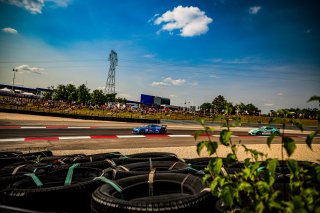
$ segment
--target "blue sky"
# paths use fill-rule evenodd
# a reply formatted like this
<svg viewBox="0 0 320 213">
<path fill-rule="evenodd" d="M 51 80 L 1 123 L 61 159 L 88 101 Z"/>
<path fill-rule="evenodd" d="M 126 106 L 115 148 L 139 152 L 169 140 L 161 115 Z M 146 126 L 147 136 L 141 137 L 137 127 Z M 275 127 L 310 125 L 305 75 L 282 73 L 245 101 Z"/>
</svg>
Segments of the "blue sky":
<svg viewBox="0 0 320 213">
<path fill-rule="evenodd" d="M 211 102 L 217 95 L 222 95 L 232 103 L 253 103 L 265 113 L 272 109 L 296 107 L 305 108 L 318 107 L 317 103 L 306 103 L 312 95 L 320 95 L 320 33 L 319 26 L 320 14 L 318 10 L 320 3 L 316 0 L 284 0 L 280 1 L 270 0 L 176 0 L 172 1 L 154 0 L 123 0 L 119 1 L 107 0 L 0 0 L 0 83 L 12 84 L 12 68 L 17 68 L 16 84 L 31 87 L 45 87 L 71 83 L 77 86 L 85 82 L 92 91 L 98 88 L 103 89 L 106 83 L 109 67 L 108 56 L 112 49 L 118 53 L 118 65 L 116 69 L 116 91 L 120 97 L 138 101 L 141 93 L 171 98 L 171 104 L 183 106 L 186 100 L 189 105 L 198 106 L 205 102 Z"/>
</svg>

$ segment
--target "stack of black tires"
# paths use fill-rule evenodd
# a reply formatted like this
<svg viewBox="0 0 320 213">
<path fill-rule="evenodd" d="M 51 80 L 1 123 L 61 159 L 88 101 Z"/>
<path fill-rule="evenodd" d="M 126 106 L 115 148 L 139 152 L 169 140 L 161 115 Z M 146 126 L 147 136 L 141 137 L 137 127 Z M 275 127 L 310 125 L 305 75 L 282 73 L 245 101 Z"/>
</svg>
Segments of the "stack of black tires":
<svg viewBox="0 0 320 213">
<path fill-rule="evenodd" d="M 86 213 L 90 212 L 95 213 L 129 213 L 152 212 L 164 213 L 175 212 L 224 212 L 220 201 L 210 193 L 209 184 L 202 181 L 205 169 L 211 158 L 179 159 L 174 153 L 155 152 L 139 153 L 126 156 L 119 152 L 114 152 L 91 155 L 80 154 L 61 156 L 54 156 L 51 151 L 29 153 L 13 152 L 0 152 L 0 212 L 13 213 L 22 212 L 26 213 L 53 212 L 73 213 L 77 212 Z M 285 161 L 281 162 L 276 171 L 277 175 L 273 188 L 281 192 L 281 196 L 288 196 L 289 191 L 290 173 Z M 223 173 L 234 174 L 243 170 L 244 164 L 238 161 L 232 162 L 223 161 Z M 310 162 L 298 162 L 301 167 L 311 170 L 311 176 L 315 176 Z M 309 184 L 313 184 L 313 179 L 309 179 Z M 259 169 L 265 169 L 264 163 Z"/>
<path fill-rule="evenodd" d="M 81 212 L 92 212 L 96 213 L 105 212 L 131 212 L 193 212 L 197 210 L 204 212 L 210 212 L 214 211 L 216 199 L 211 194 L 207 184 L 202 182 L 202 178 L 205 161 L 197 164 L 195 160 L 190 159 L 185 161 L 177 158 L 174 153 L 153 152 L 133 154 L 126 156 L 118 152 L 89 155 L 77 155 L 55 156 L 49 151 L 24 154 L 19 152 L 0 152 L 0 212 L 62 212 L 66 213 Z M 193 167 L 192 160 L 195 163 Z"/>
</svg>

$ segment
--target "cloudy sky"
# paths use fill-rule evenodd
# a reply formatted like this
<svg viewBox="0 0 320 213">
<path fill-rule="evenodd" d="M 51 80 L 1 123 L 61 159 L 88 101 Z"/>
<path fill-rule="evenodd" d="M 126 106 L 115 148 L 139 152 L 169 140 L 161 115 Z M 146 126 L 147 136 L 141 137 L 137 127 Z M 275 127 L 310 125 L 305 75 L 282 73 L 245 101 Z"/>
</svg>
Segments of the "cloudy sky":
<svg viewBox="0 0 320 213">
<path fill-rule="evenodd" d="M 118 53 L 118 65 L 116 69 L 116 91 L 119 97 L 139 101 L 141 93 L 170 98 L 173 105 L 184 106 L 185 101 L 190 105 L 198 106 L 205 102 L 211 102 L 217 95 L 222 95 L 229 101 L 235 104 L 242 102 L 246 104 L 253 103 L 265 113 L 272 109 L 296 107 L 305 108 L 317 107 L 318 103 L 306 103 L 309 98 L 320 93 L 320 35 L 319 26 L 320 14 L 318 10 L 320 4 L 318 0 L 200 0 L 176 0 L 172 1 L 156 0 L 92 0 L 88 1 L 76 0 L 0 0 L 0 83 L 12 84 L 13 68 L 18 69 L 16 84 L 31 87 L 45 87 L 71 83 L 77 86 L 85 82 L 91 90 L 105 87 L 110 64 L 108 57 L 112 49 Z"/>
</svg>

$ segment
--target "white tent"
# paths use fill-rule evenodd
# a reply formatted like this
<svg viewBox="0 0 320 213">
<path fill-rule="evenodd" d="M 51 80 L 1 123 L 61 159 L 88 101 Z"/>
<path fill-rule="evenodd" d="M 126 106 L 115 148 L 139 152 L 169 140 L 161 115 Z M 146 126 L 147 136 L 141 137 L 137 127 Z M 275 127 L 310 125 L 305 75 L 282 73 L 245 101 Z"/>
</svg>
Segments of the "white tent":
<svg viewBox="0 0 320 213">
<path fill-rule="evenodd" d="M 0 92 L 3 93 L 12 93 L 12 90 L 5 87 L 5 88 L 0 89 Z"/>
</svg>

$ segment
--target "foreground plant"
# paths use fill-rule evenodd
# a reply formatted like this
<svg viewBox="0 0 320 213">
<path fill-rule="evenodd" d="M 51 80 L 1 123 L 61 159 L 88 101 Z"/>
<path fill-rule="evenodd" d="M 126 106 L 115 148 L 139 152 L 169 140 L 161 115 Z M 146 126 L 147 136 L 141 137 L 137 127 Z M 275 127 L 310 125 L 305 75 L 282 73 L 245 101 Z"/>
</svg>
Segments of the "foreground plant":
<svg viewBox="0 0 320 213">
<path fill-rule="evenodd" d="M 286 116 L 280 121 L 282 124 L 282 160 L 280 163 L 277 159 L 267 158 L 267 155 L 261 152 L 247 147 L 239 141 L 236 145 L 232 143 L 232 134 L 230 120 L 240 121 L 237 118 L 230 115 L 231 109 L 226 107 L 225 114 L 219 118 L 227 121 L 220 133 L 219 141 L 213 141 L 210 136 L 214 129 L 205 125 L 203 120 L 198 120 L 204 129 L 196 131 L 194 137 L 196 142 L 200 135 L 206 135 L 208 139 L 198 142 L 197 147 L 198 156 L 204 147 L 212 158 L 209 162 L 202 181 L 210 181 L 210 189 L 213 195 L 219 198 L 220 204 L 217 206 L 218 210 L 225 212 L 320 212 L 320 165 L 310 163 L 305 166 L 301 166 L 298 161 L 290 159 L 296 148 L 295 142 L 291 137 L 287 137 L 284 132 L 287 122 L 294 124 L 303 132 L 302 124 L 292 119 L 287 121 Z M 237 152 L 239 148 L 243 148 L 245 152 L 252 156 L 239 163 Z M 229 149 L 230 151 L 225 158 L 219 157 L 217 151 L 219 145 L 223 146 Z M 319 134 L 319 130 L 307 136 L 306 143 L 311 150 L 312 141 L 315 136 Z M 237 165 L 243 167 L 238 172 L 232 172 L 232 166 Z M 271 135 L 267 140 L 267 143 L 270 148 L 275 135 Z M 290 172 L 290 176 L 281 173 L 284 167 L 288 168 Z M 288 154 L 288 159 L 284 162 L 284 150 Z M 289 189 L 287 194 L 284 189 L 287 184 Z M 270 119 L 270 123 L 275 121 Z"/>
</svg>

